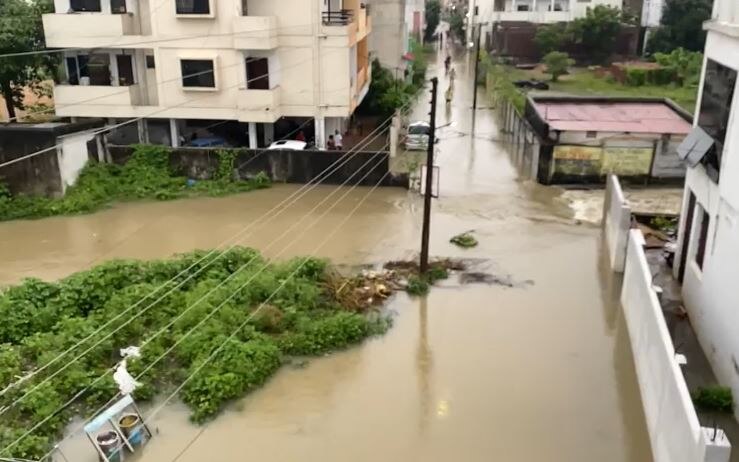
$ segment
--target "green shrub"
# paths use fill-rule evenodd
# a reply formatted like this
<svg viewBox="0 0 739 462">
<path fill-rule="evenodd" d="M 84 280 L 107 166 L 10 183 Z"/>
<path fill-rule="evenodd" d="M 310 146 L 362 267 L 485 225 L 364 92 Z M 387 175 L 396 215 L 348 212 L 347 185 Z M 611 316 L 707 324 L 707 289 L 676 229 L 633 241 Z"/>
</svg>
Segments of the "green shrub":
<svg viewBox="0 0 739 462">
<path fill-rule="evenodd" d="M 733 412 L 733 397 L 731 388 L 722 386 L 711 386 L 713 387 L 699 388 L 693 393 L 693 403 L 700 409 L 706 411 L 712 411 L 725 412 L 729 413 Z"/>
<path fill-rule="evenodd" d="M 72 349 L 69 358 L 90 351 L 5 413 L 0 428 L 0 443 L 4 448 L 33 424 L 53 415 L 48 422 L 11 450 L 12 455 L 36 460 L 48 451 L 68 420 L 77 415 L 85 416 L 115 395 L 117 388 L 109 373 L 103 380 L 96 380 L 119 360 L 118 349 L 128 345 L 142 345 L 142 358 L 129 360 L 127 370 L 143 384 L 134 393 L 136 400 L 150 400 L 159 392 L 172 388 L 192 375 L 180 395 L 192 411 L 191 418 L 200 423 L 212 417 L 227 403 L 262 385 L 280 366 L 282 354 L 316 355 L 347 347 L 373 335 L 386 331 L 390 324 L 386 317 L 346 311 L 323 284 L 329 263 L 322 259 L 302 258 L 279 264 L 267 263 L 254 249 L 233 247 L 217 259 L 206 251 L 195 251 L 166 260 L 146 261 L 113 260 L 53 283 L 29 279 L 0 293 L 0 388 L 16 381 L 25 371 L 37 369 L 89 336 L 93 338 Z M 176 283 L 168 283 L 173 292 L 145 311 L 167 288 L 152 297 L 153 290 L 191 265 L 193 278 L 175 289 Z M 44 377 L 21 383 L 0 398 L 0 407 L 8 406 Z M 135 319 L 126 314 L 110 327 L 102 326 L 144 298 L 144 302 L 133 313 L 140 313 Z M 83 390 L 75 403 L 52 415 L 65 402 Z M 172 352 L 152 367 L 148 367 L 178 341 Z M 199 367 L 223 344 L 221 351 L 205 366 Z M 228 276 L 231 280 L 218 287 Z"/>
<path fill-rule="evenodd" d="M 450 242 L 460 247 L 466 248 L 470 248 L 474 247 L 478 245 L 478 240 L 469 232 L 467 232 L 451 237 Z"/>
<path fill-rule="evenodd" d="M 142 199 L 169 200 L 188 196 L 199 195 L 217 196 L 269 187 L 270 182 L 266 174 L 260 173 L 253 179 L 246 181 L 233 181 L 235 152 L 226 150 L 218 151 L 219 165 L 211 180 L 199 180 L 193 188 L 188 188 L 186 177 L 178 176 L 170 170 L 169 149 L 161 146 L 139 145 L 134 147 L 134 151 L 130 159 L 122 166 L 108 164 L 88 163 L 81 172 L 76 184 L 69 188 L 63 198 L 57 199 L 25 195 L 11 196 L 6 186 L 0 183 L 0 221 L 24 218 L 37 218 L 58 215 L 88 213 L 109 205 L 113 202 Z"/>
<path fill-rule="evenodd" d="M 428 293 L 430 287 L 428 282 L 424 278 L 417 276 L 411 276 L 408 280 L 407 287 L 406 289 L 409 294 L 414 295 L 423 295 Z"/>
<path fill-rule="evenodd" d="M 640 68 L 631 68 L 629 67 L 625 69 L 626 74 L 625 79 L 625 84 L 629 86 L 637 87 L 645 85 L 647 82 L 647 70 Z"/>
</svg>

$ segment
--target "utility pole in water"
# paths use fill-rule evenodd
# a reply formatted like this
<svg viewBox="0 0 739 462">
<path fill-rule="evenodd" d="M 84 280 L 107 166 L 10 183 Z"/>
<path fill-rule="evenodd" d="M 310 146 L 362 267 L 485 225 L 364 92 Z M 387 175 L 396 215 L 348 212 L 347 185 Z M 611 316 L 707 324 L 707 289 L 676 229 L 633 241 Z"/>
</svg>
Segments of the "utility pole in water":
<svg viewBox="0 0 739 462">
<path fill-rule="evenodd" d="M 424 206 L 422 236 L 420 259 L 420 273 L 423 274 L 428 270 L 431 204 L 432 195 L 434 164 L 434 153 L 436 142 L 435 132 L 436 126 L 436 116 L 437 96 L 438 78 L 435 77 L 431 79 L 431 97 L 430 126 L 428 140 L 426 170 L 426 177 L 424 197 Z"/>
</svg>

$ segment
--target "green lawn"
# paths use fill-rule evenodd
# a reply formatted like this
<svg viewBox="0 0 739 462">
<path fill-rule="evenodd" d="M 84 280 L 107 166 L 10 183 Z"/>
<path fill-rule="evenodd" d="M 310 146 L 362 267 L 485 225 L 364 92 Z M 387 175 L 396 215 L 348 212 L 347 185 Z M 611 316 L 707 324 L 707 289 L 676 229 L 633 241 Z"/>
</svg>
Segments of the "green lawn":
<svg viewBox="0 0 739 462">
<path fill-rule="evenodd" d="M 671 85 L 665 86 L 644 86 L 636 87 L 623 85 L 610 79 L 596 77 L 592 71 L 582 68 L 574 68 L 569 75 L 561 76 L 559 82 L 550 82 L 550 92 L 558 92 L 584 96 L 598 95 L 605 96 L 663 97 L 669 98 L 690 113 L 694 113 L 697 95 L 697 87 L 679 87 Z M 511 80 L 528 79 L 534 78 L 548 81 L 550 77 L 539 70 L 522 70 L 507 66 L 506 73 Z"/>
</svg>

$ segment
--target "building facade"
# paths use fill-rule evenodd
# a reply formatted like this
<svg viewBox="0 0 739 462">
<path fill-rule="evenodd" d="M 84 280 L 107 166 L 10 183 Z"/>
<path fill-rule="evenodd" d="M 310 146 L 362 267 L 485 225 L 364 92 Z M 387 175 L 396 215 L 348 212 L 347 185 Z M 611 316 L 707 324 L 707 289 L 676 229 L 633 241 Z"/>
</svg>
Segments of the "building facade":
<svg viewBox="0 0 739 462">
<path fill-rule="evenodd" d="M 367 4 L 371 11 L 373 32 L 369 38 L 369 46 L 372 59 L 378 59 L 381 65 L 395 74 L 397 78 L 403 78 L 407 62 L 404 58 L 410 50 L 410 42 L 412 38 L 419 41 L 423 41 L 425 6 L 425 0 L 368 0 Z"/>
<path fill-rule="evenodd" d="M 739 173 L 739 98 L 736 94 L 737 76 L 739 69 L 739 4 L 734 0 L 715 0 L 712 19 L 703 25 L 707 32 L 704 63 L 693 130 L 679 150 L 688 164 L 683 205 L 679 227 L 679 238 L 674 269 L 675 275 L 682 284 L 683 299 L 693 327 L 719 381 L 733 389 L 734 397 L 739 395 L 739 294 L 734 288 L 739 272 Z"/>
<path fill-rule="evenodd" d="M 477 6 L 477 17 L 474 22 L 520 22 L 547 23 L 564 22 L 585 16 L 587 9 L 599 5 L 621 8 L 624 0 L 490 0 L 470 0 L 470 12 Z"/>
<path fill-rule="evenodd" d="M 237 122 L 244 125 L 250 147 L 266 144 L 275 137 L 275 125 L 289 119 L 308 121 L 317 146 L 323 147 L 328 133 L 345 128 L 347 121 L 368 90 L 371 75 L 368 41 L 373 26 L 366 6 L 358 0 L 55 0 L 55 13 L 43 15 L 43 23 L 47 47 L 71 49 L 64 52 L 65 81 L 55 87 L 56 113 L 63 116 L 108 118 L 112 122 L 142 117 L 138 132 L 145 141 L 180 144 L 189 120 Z"/>
</svg>

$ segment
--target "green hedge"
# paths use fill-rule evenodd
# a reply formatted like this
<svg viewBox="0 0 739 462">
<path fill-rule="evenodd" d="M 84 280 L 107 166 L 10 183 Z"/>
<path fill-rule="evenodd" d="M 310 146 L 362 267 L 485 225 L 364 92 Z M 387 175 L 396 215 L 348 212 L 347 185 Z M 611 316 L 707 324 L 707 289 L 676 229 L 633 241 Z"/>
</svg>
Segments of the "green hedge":
<svg viewBox="0 0 739 462">
<path fill-rule="evenodd" d="M 75 185 L 69 188 L 63 198 L 56 199 L 38 196 L 11 195 L 5 185 L 0 184 L 0 221 L 25 218 L 37 218 L 58 215 L 88 213 L 105 207 L 116 201 L 125 201 L 146 199 L 165 200 L 191 196 L 218 196 L 270 187 L 270 180 L 263 172 L 250 181 L 234 181 L 233 174 L 236 152 L 229 150 L 218 150 L 219 166 L 213 173 L 213 180 L 199 180 L 193 185 L 189 185 L 186 177 L 179 175 L 171 170 L 169 164 L 169 148 L 150 145 L 139 145 L 134 148 L 133 155 L 124 166 L 109 164 L 89 163 L 82 171 Z"/>
</svg>

